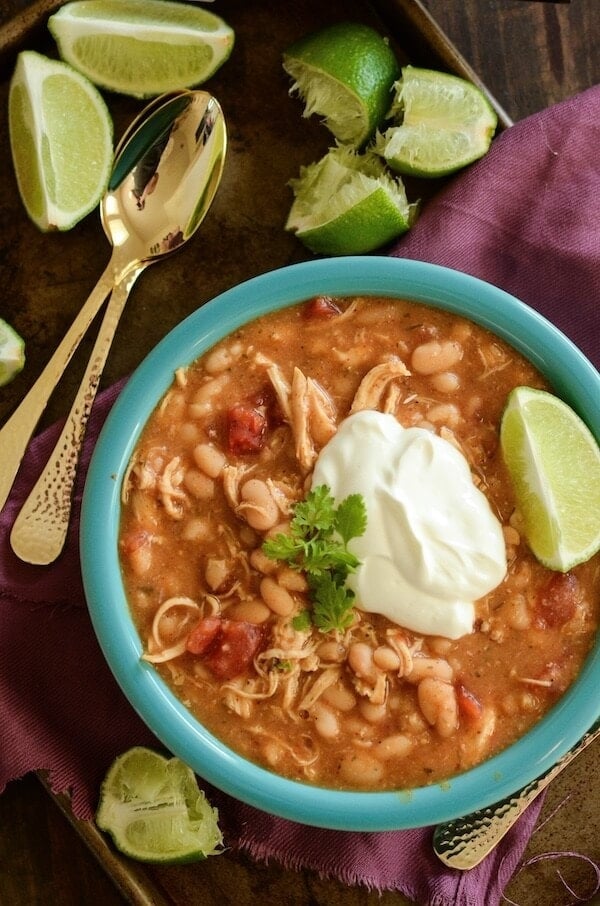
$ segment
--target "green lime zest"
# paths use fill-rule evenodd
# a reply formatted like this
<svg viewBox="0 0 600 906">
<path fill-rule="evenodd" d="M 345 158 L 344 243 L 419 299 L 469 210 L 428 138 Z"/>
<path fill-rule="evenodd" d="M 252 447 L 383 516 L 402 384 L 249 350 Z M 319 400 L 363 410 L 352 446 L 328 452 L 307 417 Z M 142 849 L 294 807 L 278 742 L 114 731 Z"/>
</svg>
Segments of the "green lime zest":
<svg viewBox="0 0 600 906">
<path fill-rule="evenodd" d="M 294 199 L 285 227 L 287 231 L 293 232 L 302 243 L 315 253 L 329 255 L 363 254 L 381 247 L 408 230 L 418 214 L 418 204 L 408 202 L 404 185 L 399 177 L 392 175 L 380 157 L 372 151 L 359 154 L 345 147 L 335 147 L 316 162 L 301 168 L 299 177 L 290 181 Z"/>
<path fill-rule="evenodd" d="M 364 24 L 352 22 L 339 22 L 298 39 L 283 53 L 283 68 L 293 80 L 292 93 L 297 93 L 305 103 L 304 116 L 318 115 L 339 143 L 360 147 L 381 127 L 390 106 L 393 86 L 400 73 L 399 65 L 389 42 L 374 29 Z"/>
<path fill-rule="evenodd" d="M 209 803 L 198 785 L 193 771 L 178 758 L 168 757 L 145 747 L 134 747 L 115 759 L 102 784 L 96 822 L 99 828 L 109 833 L 118 849 L 126 855 L 139 861 L 151 863 L 185 863 L 199 860 L 222 852 L 222 835 L 218 825 L 218 812 Z"/>
<path fill-rule="evenodd" d="M 600 550 L 600 450 L 597 440 L 587 426 L 569 405 L 548 391 L 522 386 L 510 392 L 500 425 L 500 442 L 502 454 L 513 484 L 517 506 L 524 523 L 524 535 L 531 550 L 538 560 L 550 569 L 565 572 L 588 560 Z"/>
<path fill-rule="evenodd" d="M 349 541 L 364 534 L 367 521 L 365 502 L 361 494 L 348 495 L 337 507 L 328 487 L 322 484 L 312 489 L 303 500 L 295 505 L 289 534 L 280 533 L 263 543 L 263 552 L 272 559 L 283 561 L 292 568 L 305 573 L 311 594 L 313 605 L 311 617 L 312 623 L 323 632 L 347 629 L 353 622 L 354 593 L 345 584 L 347 577 L 360 565 L 360 561 L 348 548 Z M 296 619 L 301 622 L 294 628 L 308 628 L 304 610 Z"/>
<path fill-rule="evenodd" d="M 49 18 L 48 28 L 56 42 L 60 57 L 100 88 L 135 97 L 149 97 L 202 84 L 210 78 L 231 55 L 235 39 L 234 31 L 222 18 L 207 10 L 169 0 L 71 0 Z"/>
</svg>

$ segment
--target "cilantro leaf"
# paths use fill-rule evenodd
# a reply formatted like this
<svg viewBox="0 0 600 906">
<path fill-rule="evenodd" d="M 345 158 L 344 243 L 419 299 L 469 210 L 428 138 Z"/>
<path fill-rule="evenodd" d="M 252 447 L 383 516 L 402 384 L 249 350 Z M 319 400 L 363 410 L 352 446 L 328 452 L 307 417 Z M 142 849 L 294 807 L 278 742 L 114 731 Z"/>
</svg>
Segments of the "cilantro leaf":
<svg viewBox="0 0 600 906">
<path fill-rule="evenodd" d="M 298 632 L 306 631 L 312 626 L 311 613 L 307 610 L 303 610 L 292 618 L 292 627 Z"/>
<path fill-rule="evenodd" d="M 367 523 L 367 516 L 365 504 L 362 495 L 358 494 L 353 494 L 345 498 L 339 505 L 336 512 L 334 527 L 346 546 L 352 538 L 361 536 L 365 532 Z"/>
<path fill-rule="evenodd" d="M 352 623 L 354 618 L 353 609 L 354 593 L 342 585 L 338 585 L 330 575 L 324 574 L 315 582 L 311 584 L 314 596 L 313 615 L 313 621 L 318 628 L 324 632 L 347 629 Z"/>
<path fill-rule="evenodd" d="M 335 520 L 334 500 L 329 493 L 327 486 L 321 485 L 312 490 L 303 501 L 297 503 L 294 509 L 294 517 L 292 521 L 292 527 L 302 529 L 306 535 L 310 536 L 318 533 L 322 536 L 329 536 L 333 531 Z"/>
<path fill-rule="evenodd" d="M 276 560 L 284 560 L 292 567 L 300 557 L 300 562 L 296 563 L 297 568 L 302 568 L 305 548 L 304 542 L 290 535 L 279 533 L 272 538 L 265 541 L 262 547 L 265 554 L 270 558 Z"/>
<path fill-rule="evenodd" d="M 335 501 L 326 485 L 320 485 L 310 491 L 304 500 L 295 505 L 288 535 L 281 533 L 264 542 L 262 549 L 272 559 L 285 561 L 290 567 L 306 573 L 313 600 L 312 622 L 323 632 L 346 629 L 352 623 L 354 595 L 345 585 L 348 575 L 356 570 L 360 563 L 357 557 L 347 549 L 348 541 L 364 533 L 367 521 L 366 507 L 361 494 L 350 495 L 336 507 Z M 294 619 L 305 625 L 304 611 Z"/>
</svg>

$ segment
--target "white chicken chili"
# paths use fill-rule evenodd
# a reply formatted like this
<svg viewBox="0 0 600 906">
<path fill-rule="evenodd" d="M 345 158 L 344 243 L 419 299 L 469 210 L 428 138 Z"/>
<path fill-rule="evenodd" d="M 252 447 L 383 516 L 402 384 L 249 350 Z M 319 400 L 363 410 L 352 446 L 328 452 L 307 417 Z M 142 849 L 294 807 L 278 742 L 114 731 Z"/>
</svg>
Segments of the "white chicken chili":
<svg viewBox="0 0 600 906">
<path fill-rule="evenodd" d="M 533 558 L 522 537 L 513 492 L 498 446 L 498 427 L 507 396 L 515 385 L 546 387 L 542 376 L 516 351 L 481 327 L 451 313 L 397 298 L 316 298 L 258 318 L 229 335 L 189 367 L 181 369 L 139 439 L 123 484 L 120 556 L 127 597 L 144 646 L 144 656 L 206 727 L 243 756 L 285 776 L 332 788 L 375 789 L 410 788 L 449 778 L 503 749 L 539 720 L 573 682 L 594 641 L 599 616 L 600 560 L 598 556 L 567 574 L 549 572 Z"/>
</svg>

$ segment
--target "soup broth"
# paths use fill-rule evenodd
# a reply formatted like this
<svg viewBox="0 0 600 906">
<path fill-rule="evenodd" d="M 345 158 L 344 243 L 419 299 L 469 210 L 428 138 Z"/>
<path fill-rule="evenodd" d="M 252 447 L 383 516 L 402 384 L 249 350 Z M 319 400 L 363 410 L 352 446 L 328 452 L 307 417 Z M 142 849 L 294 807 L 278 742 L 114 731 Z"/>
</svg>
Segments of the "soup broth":
<svg viewBox="0 0 600 906">
<path fill-rule="evenodd" d="M 540 373 L 511 347 L 476 324 L 448 312 L 396 298 L 319 298 L 266 315 L 244 326 L 174 376 L 174 382 L 145 427 L 124 479 L 120 554 L 126 594 L 148 659 L 187 707 L 214 734 L 245 757 L 284 776 L 331 788 L 374 789 L 410 788 L 450 778 L 504 749 L 539 720 L 574 681 L 594 641 L 599 613 L 600 560 L 598 556 L 565 575 L 548 571 L 533 558 L 524 541 L 511 485 L 498 445 L 499 424 L 508 393 L 516 386 L 547 387 Z M 499 585 L 476 601 L 472 629 L 456 638 L 415 632 L 382 615 L 354 608 L 348 627 L 324 631 L 310 623 L 311 593 L 304 572 L 265 555 L 264 540 L 288 532 L 295 505 L 306 497 L 317 459 L 351 411 L 385 412 L 406 428 L 423 427 L 459 450 L 502 529 L 507 571 Z"/>
</svg>

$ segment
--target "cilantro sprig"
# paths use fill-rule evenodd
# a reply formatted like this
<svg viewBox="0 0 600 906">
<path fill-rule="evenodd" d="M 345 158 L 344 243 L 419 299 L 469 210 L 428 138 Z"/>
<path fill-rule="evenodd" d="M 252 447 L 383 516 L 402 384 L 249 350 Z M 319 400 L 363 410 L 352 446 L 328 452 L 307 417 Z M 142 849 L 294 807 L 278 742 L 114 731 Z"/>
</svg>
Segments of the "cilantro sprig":
<svg viewBox="0 0 600 906">
<path fill-rule="evenodd" d="M 361 494 L 348 495 L 337 507 L 328 487 L 320 485 L 311 490 L 304 500 L 294 506 L 289 535 L 281 533 L 263 543 L 263 551 L 269 558 L 283 561 L 293 568 L 306 574 L 313 604 L 312 623 L 323 632 L 348 629 L 353 620 L 354 592 L 345 585 L 347 577 L 361 564 L 358 558 L 348 550 L 348 542 L 364 533 L 367 522 L 366 507 Z M 298 615 L 304 626 L 308 621 L 306 615 Z"/>
</svg>

